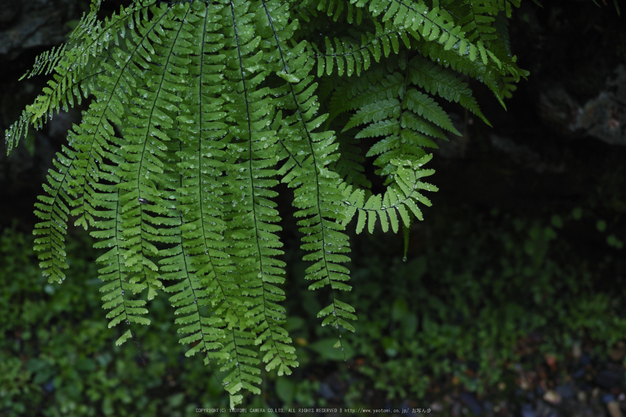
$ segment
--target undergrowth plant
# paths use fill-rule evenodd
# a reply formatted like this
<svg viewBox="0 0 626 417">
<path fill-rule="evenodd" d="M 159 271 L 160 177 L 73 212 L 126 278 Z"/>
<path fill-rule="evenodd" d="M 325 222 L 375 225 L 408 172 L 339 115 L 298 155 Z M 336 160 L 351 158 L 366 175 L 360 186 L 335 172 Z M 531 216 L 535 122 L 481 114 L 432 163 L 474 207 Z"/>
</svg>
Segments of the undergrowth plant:
<svg viewBox="0 0 626 417">
<path fill-rule="evenodd" d="M 423 216 L 418 205 L 431 205 L 423 193 L 437 188 L 421 180 L 434 172 L 423 167 L 433 156 L 426 151 L 449 134 L 460 134 L 441 102 L 456 103 L 486 122 L 467 83 L 473 79 L 486 85 L 501 103 L 527 73 L 519 68 L 509 46 L 506 23 L 521 0 L 447 1 L 405 0 L 216 0 L 174 1 L 136 0 L 107 18 L 98 17 L 102 0 L 92 0 L 90 13 L 85 14 L 65 44 L 39 56 L 26 76 L 53 75 L 45 89 L 5 133 L 9 152 L 32 126 L 39 128 L 56 113 L 91 99 L 80 123 L 69 130 L 67 145 L 58 153 L 34 212 L 41 220 L 34 230 L 41 269 L 51 282 L 63 282 L 66 267 L 64 240 L 68 222 L 89 229 L 103 253 L 98 259 L 102 298 L 110 328 L 124 322 L 128 327 L 115 344 L 121 344 L 133 337 L 131 325 L 148 324 L 146 303 L 161 291 L 170 294 L 182 343 L 190 346 L 186 356 L 202 353 L 206 365 L 216 365 L 228 375 L 221 381 L 234 406 L 242 401 L 242 389 L 258 394 L 262 362 L 266 370 L 288 375 L 298 363 L 285 323 L 284 263 L 276 198 L 279 182 L 293 189 L 293 204 L 306 261 L 311 263 L 305 274 L 312 290 L 322 290 L 326 305 L 317 316 L 337 330 L 339 349 L 343 330 L 354 331 L 355 309 L 341 300 L 341 291 L 350 291 L 347 225 L 356 218 L 356 233 L 377 227 L 395 232 Z M 364 165 L 369 157 L 385 189 L 374 193 Z"/>
</svg>

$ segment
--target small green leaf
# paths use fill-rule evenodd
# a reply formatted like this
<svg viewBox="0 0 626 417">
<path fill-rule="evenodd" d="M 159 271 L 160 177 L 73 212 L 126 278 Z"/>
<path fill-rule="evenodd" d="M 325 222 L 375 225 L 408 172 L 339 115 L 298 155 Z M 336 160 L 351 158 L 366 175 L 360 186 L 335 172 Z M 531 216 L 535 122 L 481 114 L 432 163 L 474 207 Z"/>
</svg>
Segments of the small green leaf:
<svg viewBox="0 0 626 417">
<path fill-rule="evenodd" d="M 124 343 L 130 338 L 132 337 L 132 334 L 130 329 L 129 329 L 119 338 L 116 340 L 115 344 L 116 346 L 120 346 Z"/>
<path fill-rule="evenodd" d="M 241 395 L 230 395 L 230 409 L 232 409 L 236 408 L 237 405 L 241 404 L 243 400 L 243 396 Z"/>
<path fill-rule="evenodd" d="M 157 293 L 156 289 L 150 285 L 149 286 L 147 298 L 148 300 L 152 300 L 156 297 Z"/>
<path fill-rule="evenodd" d="M 288 73 L 284 71 L 276 72 L 276 74 L 281 78 L 290 83 L 295 84 L 300 82 L 299 78 L 292 74 Z"/>
<path fill-rule="evenodd" d="M 359 210 L 358 213 L 358 217 L 356 229 L 356 233 L 359 234 L 363 231 L 365 224 L 367 216 L 367 212 L 363 210 Z"/>
</svg>

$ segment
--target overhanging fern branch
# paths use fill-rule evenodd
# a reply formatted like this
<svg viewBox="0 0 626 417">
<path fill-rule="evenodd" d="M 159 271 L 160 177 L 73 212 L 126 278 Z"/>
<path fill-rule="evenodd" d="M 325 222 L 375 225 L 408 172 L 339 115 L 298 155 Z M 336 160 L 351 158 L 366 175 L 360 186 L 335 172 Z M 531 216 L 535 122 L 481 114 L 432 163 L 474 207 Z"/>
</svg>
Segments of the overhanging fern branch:
<svg viewBox="0 0 626 417">
<path fill-rule="evenodd" d="M 283 352 L 287 355 L 294 352 L 284 351 L 291 341 L 283 326 L 283 308 L 278 303 L 285 298 L 275 285 L 283 282 L 283 262 L 275 258 L 283 253 L 279 249 L 282 245 L 275 234 L 279 230 L 276 204 L 270 199 L 276 196 L 276 192 L 270 189 L 276 182 L 274 169 L 278 146 L 275 133 L 270 125 L 273 108 L 267 89 L 259 88 L 266 76 L 266 72 L 257 72 L 258 65 L 263 56 L 258 44 L 269 35 L 243 29 L 254 27 L 251 23 L 263 17 L 264 12 L 262 3 L 251 4 L 230 2 L 229 9 L 232 26 L 229 33 L 232 43 L 226 57 L 233 62 L 232 69 L 227 69 L 225 75 L 231 80 L 237 80 L 235 94 L 227 94 L 225 108 L 233 124 L 228 134 L 231 139 L 228 146 L 232 153 L 246 155 L 227 172 L 231 191 L 226 202 L 229 223 L 230 255 L 237 258 L 237 269 L 231 272 L 236 274 L 238 283 L 247 299 L 249 311 L 248 316 L 255 339 L 243 339 L 261 345 L 261 349 L 275 353 L 264 358 L 266 362 Z M 249 365 L 237 362 L 225 365 L 232 369 L 230 378 L 238 383 L 227 390 L 234 396 L 238 384 L 249 389 L 252 376 L 244 372 Z M 285 368 L 296 365 L 295 361 L 281 363 Z M 295 359 L 295 356 L 289 356 L 286 360 Z"/>
<path fill-rule="evenodd" d="M 34 231 L 42 269 L 51 282 L 63 282 L 65 263 L 64 240 L 68 221 L 88 229 L 104 253 L 97 259 L 108 326 L 146 324 L 147 302 L 163 291 L 169 294 L 181 343 L 187 346 L 186 356 L 202 354 L 206 365 L 216 364 L 225 375 L 221 383 L 230 396 L 231 408 L 243 401 L 243 391 L 259 394 L 262 369 L 288 375 L 299 364 L 286 325 L 285 265 L 277 198 L 279 181 L 293 189 L 295 211 L 311 290 L 321 290 L 328 301 L 318 314 L 322 325 L 337 329 L 337 347 L 343 347 L 343 333 L 354 330 L 355 309 L 340 299 L 341 291 L 349 291 L 349 240 L 345 230 L 355 217 L 357 232 L 374 231 L 378 222 L 383 231 L 407 229 L 413 218 L 423 219 L 420 206 L 431 206 L 423 192 L 438 189 L 422 180 L 434 172 L 422 166 L 433 157 L 426 151 L 458 131 L 440 102 L 445 100 L 486 120 L 463 76 L 483 82 L 502 102 L 525 74 L 510 53 L 504 20 L 520 0 L 467 2 L 388 0 L 229 0 L 169 2 L 138 0 L 101 22 L 96 17 L 102 0 L 93 0 L 91 12 L 84 16 L 66 44 L 40 56 L 27 76 L 50 73 L 52 78 L 38 98 L 5 133 L 9 151 L 31 126 L 41 127 L 55 111 L 78 104 L 83 98 L 93 98 L 81 121 L 68 133 L 68 143 L 57 156 L 34 212 L 42 219 Z M 365 165 L 370 157 L 386 189 L 372 194 Z M 120 345 L 133 336 L 129 328 L 115 342 Z M 325 86 L 319 99 L 318 82 Z"/>
<path fill-rule="evenodd" d="M 204 352 L 206 365 L 212 358 L 224 362 L 230 358 L 225 339 L 233 333 L 226 327 L 239 326 L 247 328 L 245 318 L 247 310 L 237 292 L 237 284 L 227 272 L 232 265 L 226 253 L 226 245 L 223 234 L 227 227 L 221 213 L 224 202 L 225 189 L 220 179 L 221 171 L 226 165 L 225 147 L 226 123 L 214 120 L 223 113 L 219 109 L 224 100 L 220 97 L 223 87 L 224 56 L 211 53 L 224 47 L 224 42 L 220 40 L 215 29 L 223 8 L 219 5 L 193 5 L 193 13 L 187 16 L 186 37 L 189 41 L 200 38 L 202 42 L 189 42 L 188 47 L 193 49 L 187 67 L 190 75 L 187 79 L 190 88 L 187 95 L 181 98 L 175 128 L 171 130 L 170 136 L 180 135 L 177 166 L 180 170 L 177 201 L 181 220 L 181 238 L 176 247 L 160 252 L 161 256 L 173 255 L 170 261 L 163 259 L 161 263 L 170 265 L 160 268 L 175 270 L 180 274 L 190 273 L 176 286 L 168 287 L 167 291 L 176 293 L 187 299 L 187 305 L 197 304 L 191 315 L 177 318 L 176 323 L 182 326 L 178 333 L 189 335 L 181 339 L 181 343 L 193 345 L 185 355 L 192 356 L 198 352 Z M 202 309 L 209 310 L 209 314 L 203 313 Z M 170 301 L 178 303 L 178 298 Z"/>
<path fill-rule="evenodd" d="M 349 271 L 341 264 L 350 261 L 345 254 L 349 252 L 349 241 L 338 221 L 342 218 L 338 204 L 341 198 L 339 188 L 341 181 L 338 175 L 328 168 L 337 158 L 333 132 L 318 133 L 313 131 L 324 122 L 325 116 L 315 117 L 319 105 L 314 94 L 316 86 L 310 82 L 314 79 L 309 73 L 314 63 L 302 45 L 298 46 L 299 55 L 287 54 L 285 48 L 287 37 L 276 32 L 275 36 L 280 67 L 276 70 L 288 83 L 278 90 L 279 100 L 279 108 L 288 114 L 282 121 L 278 134 L 297 151 L 298 159 L 289 159 L 280 172 L 285 175 L 282 181 L 294 188 L 294 205 L 298 210 L 294 216 L 303 218 L 297 222 L 304 235 L 302 249 L 313 252 L 304 256 L 304 260 L 314 262 L 307 270 L 306 278 L 315 282 L 308 287 L 312 290 L 330 286 L 332 303 L 320 311 L 317 317 L 324 317 L 332 313 L 332 325 L 354 331 L 354 327 L 347 321 L 356 319 L 353 308 L 341 302 L 335 294 L 335 290 L 350 290 L 350 286 L 344 283 L 349 279 Z M 323 325 L 331 324 L 330 320 L 324 320 Z"/>
</svg>

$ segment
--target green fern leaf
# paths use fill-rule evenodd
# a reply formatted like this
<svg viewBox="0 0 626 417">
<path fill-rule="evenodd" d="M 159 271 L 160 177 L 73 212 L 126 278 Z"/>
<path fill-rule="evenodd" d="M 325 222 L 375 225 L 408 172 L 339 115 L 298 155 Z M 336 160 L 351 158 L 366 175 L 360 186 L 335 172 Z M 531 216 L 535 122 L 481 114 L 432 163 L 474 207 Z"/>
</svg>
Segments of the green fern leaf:
<svg viewBox="0 0 626 417">
<path fill-rule="evenodd" d="M 422 220 L 422 207 L 432 204 L 423 194 L 438 189 L 423 180 L 435 171 L 422 168 L 432 157 L 425 151 L 458 130 L 436 99 L 455 103 L 487 122 L 463 77 L 468 76 L 487 85 L 502 103 L 528 73 L 518 67 L 509 47 L 506 20 L 520 1 L 440 2 L 385 0 L 323 0 L 319 1 L 235 0 L 168 2 L 137 0 L 102 21 L 98 18 L 101 0 L 95 0 L 65 44 L 39 56 L 25 78 L 45 73 L 51 77 L 41 93 L 4 134 L 9 152 L 31 127 L 40 128 L 56 113 L 91 99 L 80 123 L 68 132 L 68 143 L 56 157 L 34 211 L 40 219 L 34 230 L 41 268 L 51 283 L 63 281 L 66 264 L 64 242 L 68 222 L 89 230 L 102 254 L 97 260 L 103 305 L 110 328 L 126 324 L 115 344 L 121 345 L 133 337 L 132 325 L 149 325 L 147 303 L 162 292 L 168 294 L 186 356 L 202 355 L 205 364 L 224 372 L 223 387 L 229 393 L 231 408 L 243 402 L 243 391 L 259 395 L 262 369 L 288 376 L 299 363 L 286 324 L 282 230 L 277 198 L 280 182 L 291 188 L 309 286 L 327 300 L 318 315 L 322 325 L 336 329 L 338 349 L 343 346 L 342 331 L 355 331 L 356 310 L 341 300 L 340 291 L 350 291 L 348 224 L 356 217 L 356 233 L 406 229 L 415 218 Z M 384 182 L 382 192 L 373 193 L 365 164 L 368 156 Z"/>
</svg>

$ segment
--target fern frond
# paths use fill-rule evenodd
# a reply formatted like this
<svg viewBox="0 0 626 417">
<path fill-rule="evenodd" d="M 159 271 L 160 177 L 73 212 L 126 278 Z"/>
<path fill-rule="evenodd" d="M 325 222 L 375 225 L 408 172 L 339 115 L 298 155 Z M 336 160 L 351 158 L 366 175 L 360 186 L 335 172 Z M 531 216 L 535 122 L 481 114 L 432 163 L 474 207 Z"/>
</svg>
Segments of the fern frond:
<svg viewBox="0 0 626 417">
<path fill-rule="evenodd" d="M 401 81 L 396 79 L 402 75 L 397 73 L 388 74 L 385 68 L 381 65 L 374 65 L 370 70 L 363 73 L 359 78 L 352 80 L 347 80 L 337 87 L 330 101 L 329 112 L 329 120 L 332 120 L 339 115 L 348 111 L 358 109 L 374 101 L 388 99 L 398 96 L 402 87 Z"/>
<path fill-rule="evenodd" d="M 410 160 L 415 161 L 425 155 L 423 147 L 438 147 L 428 136 L 443 139 L 447 139 L 442 129 L 458 134 L 448 116 L 431 97 L 412 88 L 410 82 L 412 75 L 411 67 L 407 67 L 404 75 L 396 72 L 382 79 L 368 91 L 362 94 L 363 99 L 357 98 L 357 102 L 369 101 L 369 104 L 364 104 L 351 118 L 344 128 L 344 132 L 358 126 L 367 125 L 356 134 L 355 138 L 383 137 L 368 150 L 367 156 L 377 156 L 374 164 L 380 168 L 379 175 L 389 176 L 395 172 L 396 166 L 392 164 L 392 160 Z"/>
<path fill-rule="evenodd" d="M 433 98 L 414 89 L 412 89 L 407 91 L 405 98 L 406 108 L 411 111 L 429 121 L 433 124 L 460 136 L 460 132 L 454 127 L 447 113 L 435 102 Z"/>
<path fill-rule="evenodd" d="M 281 52 L 285 47 L 279 46 L 278 50 L 280 57 L 281 70 L 294 76 L 294 81 L 277 88 L 273 94 L 278 96 L 277 107 L 283 116 L 276 121 L 280 124 L 277 133 L 287 149 L 289 157 L 279 173 L 283 176 L 282 182 L 295 189 L 293 205 L 298 210 L 293 216 L 301 218 L 298 222 L 299 230 L 306 235 L 302 239 L 302 249 L 312 252 L 302 258 L 313 263 L 306 271 L 306 279 L 314 281 L 308 288 L 315 290 L 325 287 L 330 287 L 332 303 L 335 312 L 339 311 L 338 299 L 335 295 L 335 290 L 349 290 L 351 287 L 345 283 L 349 278 L 349 270 L 342 264 L 350 260 L 345 254 L 349 252 L 349 241 L 338 221 L 343 218 L 340 207 L 341 193 L 338 188 L 341 182 L 339 176 L 328 168 L 337 160 L 337 146 L 333 132 L 314 132 L 325 121 L 326 116 L 316 116 L 319 105 L 314 94 L 316 86 L 310 73 L 315 62 L 303 46 L 299 46 L 300 54 L 288 56 Z M 345 325 L 345 320 L 340 322 L 335 313 L 332 325 L 337 328 L 340 326 L 349 330 L 354 328 Z M 287 43 L 277 36 L 277 41 L 280 45 Z"/>
<path fill-rule="evenodd" d="M 34 249 L 39 252 L 40 266 L 44 276 L 48 278 L 49 282 L 61 282 L 66 278 L 61 269 L 67 269 L 64 234 L 66 234 L 68 216 L 70 212 L 69 207 L 74 206 L 74 199 L 68 195 L 67 184 L 72 179 L 69 170 L 76 153 L 64 146 L 63 153 L 57 153 L 57 158 L 53 160 L 54 169 L 50 170 L 46 180 L 50 185 L 43 183 L 44 190 L 48 196 L 38 196 L 39 202 L 35 203 L 35 213 L 42 221 L 36 224 L 33 233 L 36 237 Z"/>
<path fill-rule="evenodd" d="M 426 60 L 420 57 L 415 57 L 409 62 L 411 78 L 411 82 L 430 94 L 436 94 L 450 102 L 455 102 L 460 104 L 489 125 L 490 124 L 482 113 L 467 84 L 451 71 L 435 64 L 434 62 Z"/>
<path fill-rule="evenodd" d="M 48 86 L 43 89 L 43 94 L 39 95 L 33 104 L 26 107 L 19 120 L 8 129 L 5 137 L 9 152 L 27 133 L 29 123 L 39 130 L 52 117 L 53 113 L 73 107 L 76 103 L 80 104 L 83 98 L 89 96 L 93 90 L 99 88 L 96 76 L 102 72 L 99 67 L 101 63 L 107 60 L 105 53 L 112 42 L 118 44 L 120 38 L 124 38 L 128 25 L 131 29 L 134 25 L 133 20 L 139 12 L 145 12 L 153 2 L 143 1 L 120 10 L 119 15 L 114 15 L 100 24 L 95 21 L 100 2 L 95 2 L 90 13 L 84 16 L 70 36 L 69 42 L 36 58 L 34 68 L 21 78 L 53 72 L 53 79 L 48 81 Z"/>
<path fill-rule="evenodd" d="M 95 243 L 93 247 L 109 249 L 95 261 L 104 266 L 98 270 L 100 280 L 104 283 L 100 289 L 102 293 L 103 309 L 110 310 L 106 317 L 110 319 L 108 327 L 112 328 L 123 321 L 128 325 L 135 324 L 149 325 L 150 320 L 142 316 L 148 312 L 145 300 L 131 300 L 126 294 L 126 290 L 135 295 L 144 290 L 145 285 L 128 282 L 128 273 L 124 264 L 124 253 L 117 244 L 122 234 L 122 220 L 119 208 L 119 195 L 114 184 L 98 185 L 98 189 L 104 193 L 97 203 L 100 209 L 93 213 L 103 220 L 96 223 L 96 227 L 102 230 L 92 232 L 91 235 L 101 241 Z M 130 328 L 116 341 L 116 345 L 121 345 L 132 336 Z M 112 175 L 106 178 L 115 183 L 117 179 Z"/>
<path fill-rule="evenodd" d="M 340 38 L 335 37 L 331 40 L 328 36 L 324 40 L 325 48 L 322 50 L 314 44 L 313 45 L 316 52 L 318 65 L 318 76 L 331 75 L 336 68 L 337 75 L 341 76 L 345 74 L 350 77 L 354 72 L 359 77 L 362 71 L 367 70 L 373 61 L 378 63 L 384 57 L 389 57 L 391 53 L 398 54 L 400 50 L 400 39 L 406 47 L 410 48 L 410 41 L 405 32 L 398 32 L 394 30 L 387 30 L 374 20 L 375 32 L 360 33 L 360 40 L 353 37 L 347 36 Z"/>
<path fill-rule="evenodd" d="M 341 85 L 331 104 L 331 108 L 334 114 L 357 109 L 343 128 L 344 132 L 359 126 L 354 138 L 380 138 L 369 149 L 366 156 L 377 156 L 373 164 L 381 168 L 377 174 L 388 176 L 394 173 L 396 169 L 391 162 L 395 160 L 410 160 L 414 162 L 425 155 L 424 148 L 438 148 L 433 139 L 448 140 L 445 131 L 460 135 L 447 114 L 431 95 L 437 95 L 451 102 L 455 102 L 480 117 L 488 123 L 481 111 L 468 86 L 452 71 L 417 56 L 406 62 L 402 53 L 397 61 L 388 63 L 396 65 L 388 69 L 381 66 L 374 67 L 365 74 L 369 84 L 362 84 L 358 81 L 352 85 Z M 347 104 L 340 98 L 343 96 L 349 99 Z M 387 183 L 393 182 L 387 177 Z"/>
<path fill-rule="evenodd" d="M 185 77 L 187 73 L 189 36 L 184 21 L 190 14 L 189 5 L 181 4 L 168 8 L 164 5 L 151 8 L 152 19 L 137 20 L 134 33 L 125 40 L 130 54 L 121 53 L 115 57 L 116 68 L 109 68 L 112 75 L 105 82 L 118 94 L 112 97 L 109 105 L 115 113 L 124 111 L 123 103 L 130 103 L 123 130 L 128 143 L 123 149 L 124 162 L 120 166 L 119 174 L 124 225 L 124 248 L 127 252 L 126 265 L 139 282 L 146 282 L 149 290 L 148 299 L 152 299 L 156 290 L 163 287 L 158 278 L 158 267 L 155 262 L 158 253 L 157 244 L 171 242 L 172 227 L 177 228 L 179 220 L 172 213 L 164 190 L 170 187 L 166 165 L 168 143 L 172 140 L 168 133 L 174 123 L 174 114 L 181 99 L 177 92 L 186 89 Z M 157 33 L 168 34 L 157 42 L 153 40 Z M 130 97 L 127 92 L 139 90 L 139 97 Z M 159 56 L 163 64 L 155 65 L 151 60 Z M 141 80 L 141 85 L 133 85 L 130 80 Z M 171 13 L 175 18 L 168 17 Z"/>
<path fill-rule="evenodd" d="M 507 84 L 501 79 L 510 76 L 515 83 L 529 74 L 521 69 L 515 63 L 515 57 L 511 56 L 500 36 L 496 36 L 495 21 L 489 17 L 503 11 L 510 14 L 511 2 L 482 2 L 478 10 L 481 14 L 479 26 L 483 33 L 489 32 L 489 37 L 478 38 L 470 33 L 464 31 L 473 29 L 476 25 L 469 27 L 466 21 L 476 21 L 475 14 L 471 14 L 472 10 L 459 3 L 450 6 L 460 17 L 458 21 L 453 20 L 451 12 L 437 7 L 430 7 L 423 2 L 405 3 L 399 0 L 375 0 L 371 1 L 351 0 L 359 7 L 367 8 L 374 18 L 381 16 L 386 30 L 395 30 L 406 33 L 417 42 L 412 48 L 421 51 L 424 56 L 429 56 L 433 61 L 442 62 L 456 70 L 465 74 L 472 71 L 472 76 L 487 84 L 501 101 L 508 96 L 509 88 L 497 84 Z"/>
<path fill-rule="evenodd" d="M 226 226 L 223 217 L 223 185 L 219 178 L 226 162 L 224 137 L 227 125 L 222 121 L 218 121 L 223 112 L 217 111 L 222 104 L 224 56 L 209 54 L 225 46 L 214 31 L 223 7 L 219 5 L 202 5 L 194 4 L 191 13 L 187 15 L 184 36 L 187 40 L 202 39 L 199 43 L 190 43 L 192 55 L 186 67 L 190 76 L 186 78 L 189 93 L 178 104 L 175 128 L 168 132 L 170 136 L 181 134 L 180 149 L 176 152 L 180 174 L 176 197 L 180 218 L 180 239 L 175 246 L 159 253 L 162 258 L 160 263 L 167 265 L 160 270 L 175 272 L 181 282 L 175 286 L 168 287 L 166 291 L 178 293 L 170 301 L 179 304 L 184 297 L 187 306 L 196 305 L 191 315 L 177 318 L 177 324 L 181 325 L 179 333 L 188 335 L 181 339 L 181 343 L 194 344 L 185 355 L 192 356 L 199 351 L 205 353 L 205 362 L 209 364 L 211 357 L 223 361 L 228 357 L 224 340 L 230 333 L 226 328 L 237 325 L 246 326 L 244 319 L 247 310 L 237 292 L 237 284 L 227 273 L 232 263 L 225 252 L 227 244 L 222 238 Z M 206 313 L 201 309 L 209 309 L 212 313 Z"/>
<path fill-rule="evenodd" d="M 285 320 L 285 265 L 277 198 L 280 181 L 292 189 L 295 212 L 311 290 L 322 290 L 327 301 L 317 315 L 323 326 L 335 327 L 341 348 L 343 331 L 354 331 L 355 309 L 340 299 L 340 291 L 349 291 L 349 241 L 345 228 L 355 217 L 357 234 L 366 229 L 398 232 L 401 224 L 408 228 L 413 218 L 423 219 L 420 206 L 431 205 L 422 192 L 438 190 L 422 180 L 434 172 L 422 166 L 433 157 L 425 152 L 450 133 L 460 134 L 437 99 L 456 103 L 487 122 L 463 76 L 485 83 L 502 102 L 524 75 L 510 52 L 504 19 L 521 0 L 481 0 L 477 2 L 378 0 L 256 0 L 174 1 L 136 0 L 104 20 L 96 18 L 102 0 L 92 0 L 91 11 L 83 16 L 67 43 L 39 56 L 26 77 L 50 73 L 48 85 L 5 133 L 9 152 L 31 125 L 39 129 L 54 113 L 92 98 L 55 161 L 34 211 L 41 218 L 33 234 L 44 274 L 53 282 L 63 282 L 65 263 L 64 240 L 68 221 L 89 230 L 103 253 L 98 259 L 103 306 L 110 326 L 148 324 L 146 303 L 164 290 L 175 311 L 175 323 L 187 356 L 202 354 L 205 364 L 224 371 L 223 387 L 230 395 L 231 408 L 243 401 L 244 390 L 258 395 L 262 368 L 288 375 L 298 363 Z M 364 165 L 369 156 L 384 181 L 385 191 L 372 194 Z M 133 336 L 129 328 L 115 342 L 120 345 Z"/>
<path fill-rule="evenodd" d="M 469 42 L 474 42 L 479 38 L 484 44 L 499 39 L 494 26 L 495 18 L 499 11 L 490 1 L 477 1 L 468 4 L 468 13 L 464 17 L 457 21 L 457 23 L 465 34 Z"/>
<path fill-rule="evenodd" d="M 388 21 L 398 30 L 406 30 L 416 39 L 422 39 L 428 42 L 435 42 L 440 45 L 446 50 L 454 50 L 461 57 L 467 57 L 470 61 L 474 61 L 480 56 L 482 62 L 486 65 L 491 61 L 499 67 L 501 66 L 501 60 L 485 47 L 484 43 L 478 40 L 475 44 L 466 38 L 462 28 L 453 22 L 448 12 L 437 7 L 430 8 L 422 1 L 407 3 L 397 0 L 350 0 L 358 7 L 367 7 L 374 18 L 382 15 L 382 22 Z"/>
<path fill-rule="evenodd" d="M 417 203 L 430 207 L 430 201 L 420 193 L 420 190 L 436 192 L 438 188 L 431 184 L 423 182 L 419 179 L 432 175 L 435 170 L 425 170 L 421 167 L 433 158 L 431 153 L 415 161 L 409 160 L 394 160 L 390 162 L 396 166 L 392 184 L 388 186 L 384 194 L 375 194 L 367 196 L 366 190 L 360 189 L 355 189 L 351 186 L 342 187 L 345 200 L 345 204 L 348 208 L 348 219 L 352 219 L 356 213 L 358 216 L 356 230 L 357 234 L 361 233 L 367 223 L 368 233 L 373 233 L 377 219 L 380 222 L 383 232 L 387 232 L 390 226 L 395 234 L 399 229 L 398 214 L 405 227 L 410 227 L 412 215 L 421 221 L 423 217 Z"/>
</svg>

